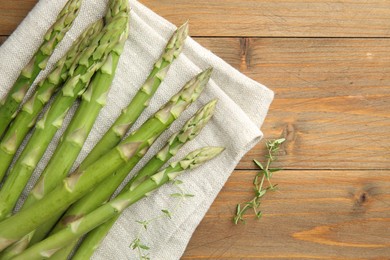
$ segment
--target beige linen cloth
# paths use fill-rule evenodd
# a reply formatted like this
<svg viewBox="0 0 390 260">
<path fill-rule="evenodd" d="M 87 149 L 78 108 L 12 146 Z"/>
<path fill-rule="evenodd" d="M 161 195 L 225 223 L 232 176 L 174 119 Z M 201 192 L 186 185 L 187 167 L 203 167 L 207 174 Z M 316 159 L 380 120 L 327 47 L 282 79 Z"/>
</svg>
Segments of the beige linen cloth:
<svg viewBox="0 0 390 260">
<path fill-rule="evenodd" d="M 180 177 L 183 189 L 196 196 L 186 200 L 175 210 L 172 219 L 161 218 L 151 223 L 148 230 L 141 235 L 142 242 L 150 247 L 149 256 L 153 259 L 180 259 L 193 233 L 215 198 L 242 157 L 247 152 L 262 138 L 260 129 L 273 98 L 273 92 L 242 74 L 192 39 L 188 37 L 183 53 L 173 64 L 164 82 L 157 92 L 150 105 L 132 129 L 136 128 L 141 124 L 189 80 L 202 70 L 211 66 L 214 68 L 212 79 L 202 95 L 169 130 L 164 133 L 133 172 L 135 172 L 161 147 L 171 134 L 178 130 L 195 111 L 212 99 L 219 100 L 214 118 L 196 139 L 184 147 L 175 158 L 180 158 L 194 149 L 205 146 L 222 146 L 227 148 L 221 156 L 209 163 Z M 176 27 L 135 0 L 130 0 L 132 10 L 130 35 L 118 67 L 117 74 L 112 86 L 107 105 L 101 112 L 89 137 L 74 167 L 83 159 L 131 99 L 148 75 L 154 62 L 159 56 L 171 34 Z M 66 0 L 40 0 L 12 35 L 0 48 L 0 97 L 3 97 L 18 75 L 20 70 L 28 61 L 39 45 L 45 32 L 54 21 Z M 137 259 L 137 255 L 129 246 L 142 227 L 134 221 L 149 219 L 159 215 L 162 209 L 172 209 L 177 201 L 169 195 L 177 192 L 172 185 L 167 185 L 127 210 L 113 228 L 92 259 Z M 47 70 L 40 75 L 36 82 L 43 78 L 52 65 L 62 56 L 86 26 L 104 15 L 107 0 L 84 0 L 80 14 L 75 23 L 58 47 L 51 59 Z M 55 137 L 24 193 L 24 198 L 53 152 L 57 142 L 67 123 Z M 75 106 L 67 118 L 68 123 Z"/>
</svg>

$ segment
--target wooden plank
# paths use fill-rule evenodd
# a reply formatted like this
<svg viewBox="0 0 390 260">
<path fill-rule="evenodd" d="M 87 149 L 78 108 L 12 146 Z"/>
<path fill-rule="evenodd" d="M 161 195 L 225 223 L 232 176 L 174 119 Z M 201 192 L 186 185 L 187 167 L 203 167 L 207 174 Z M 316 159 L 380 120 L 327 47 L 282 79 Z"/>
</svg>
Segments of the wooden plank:
<svg viewBox="0 0 390 260">
<path fill-rule="evenodd" d="M 37 2 L 37 0 L 0 0 L 0 35 L 10 35 L 19 24 L 22 21 Z"/>
<path fill-rule="evenodd" d="M 386 39 L 262 39 L 198 38 L 199 42 L 213 51 L 242 72 L 268 86 L 276 92 L 276 97 L 263 128 L 266 138 L 275 138 L 286 135 L 288 142 L 283 146 L 279 162 L 276 166 L 291 169 L 390 169 L 390 143 L 386 141 L 390 124 L 389 104 L 390 86 L 390 58 L 387 54 L 390 47 L 390 40 Z M 244 158 L 238 166 L 239 169 L 255 169 L 251 159 L 262 159 L 264 143 L 261 143 Z"/>
<path fill-rule="evenodd" d="M 279 166 L 290 169 L 390 169 L 390 144 L 388 140 L 390 125 L 390 58 L 389 54 L 390 39 L 301 39 L 265 38 L 257 39 L 199 38 L 198 41 L 248 76 L 266 85 L 275 91 L 276 97 L 263 128 L 266 138 L 287 137 L 288 141 L 282 150 Z M 264 144 L 260 144 L 247 155 L 238 166 L 239 169 L 248 169 L 254 167 L 252 160 L 261 158 Z"/>
<path fill-rule="evenodd" d="M 264 217 L 259 221 L 249 218 L 247 225 L 233 225 L 231 220 L 235 210 L 236 203 L 250 199 L 252 195 L 251 183 L 254 171 L 236 171 L 224 187 L 209 211 L 197 229 L 182 259 L 237 259 L 380 259 L 387 259 L 390 255 L 390 177 L 390 171 L 312 171 L 285 171 L 277 173 L 274 178 L 274 183 L 279 183 L 279 191 L 267 194 L 262 206 Z"/>
<path fill-rule="evenodd" d="M 188 19 L 191 23 L 191 34 L 198 36 L 260 36 L 325 37 L 343 37 L 347 36 L 354 37 L 382 37 L 390 35 L 390 2 L 386 0 L 357 1 L 353 0 L 332 0 L 324 1 L 302 0 L 245 0 L 196 0 L 140 0 L 147 6 L 175 24 L 179 24 Z"/>
<path fill-rule="evenodd" d="M 4 36 L 0 36 L 0 46 L 3 44 L 8 37 Z"/>
<path fill-rule="evenodd" d="M 390 86 L 390 58 L 387 54 L 390 47 L 390 40 L 384 39 L 230 39 L 220 39 L 199 38 L 201 43 L 249 76 L 267 85 L 276 92 L 276 97 L 263 128 L 266 138 L 275 138 L 286 135 L 288 141 L 282 150 L 278 167 L 290 169 L 390 169 L 390 143 L 385 141 L 390 124 L 389 104 Z M 237 167 L 241 169 L 254 169 L 252 158 L 260 159 L 264 153 L 262 142 L 246 156 Z"/>
<path fill-rule="evenodd" d="M 302 0 L 245 0 L 200 0 L 196 1 L 188 0 L 140 0 L 147 6 L 159 14 L 176 24 L 180 24 L 189 18 L 191 22 L 191 34 L 195 36 L 253 36 L 328 37 L 390 37 L 390 2 L 386 0 L 357 1 L 353 0 L 332 0 L 324 1 Z M 9 35 L 38 0 L 0 0 L 0 35 Z"/>
</svg>

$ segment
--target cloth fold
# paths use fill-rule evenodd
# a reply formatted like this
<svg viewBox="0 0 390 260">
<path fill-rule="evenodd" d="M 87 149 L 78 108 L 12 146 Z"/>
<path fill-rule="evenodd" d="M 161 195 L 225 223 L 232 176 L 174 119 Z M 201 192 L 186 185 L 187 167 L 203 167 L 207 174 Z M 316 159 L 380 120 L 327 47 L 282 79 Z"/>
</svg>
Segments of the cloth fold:
<svg viewBox="0 0 390 260">
<path fill-rule="evenodd" d="M 184 147 L 174 159 L 180 158 L 196 148 L 213 145 L 226 147 L 225 151 L 220 157 L 197 169 L 182 175 L 183 189 L 196 196 L 185 200 L 175 211 L 171 219 L 163 218 L 154 221 L 146 232 L 142 232 L 143 243 L 149 246 L 148 254 L 153 259 L 180 259 L 193 233 L 217 195 L 240 160 L 262 137 L 260 129 L 273 98 L 273 92 L 242 74 L 189 37 L 186 42 L 183 53 L 173 64 L 166 79 L 157 92 L 151 103 L 133 128 L 137 128 L 189 80 L 202 70 L 209 67 L 214 67 L 213 76 L 201 98 L 186 111 L 156 142 L 145 157 L 129 176 L 135 173 L 154 153 L 160 149 L 172 133 L 176 132 L 200 107 L 212 99 L 219 100 L 214 118 L 196 139 Z M 121 57 L 116 76 L 109 95 L 107 105 L 101 112 L 74 167 L 78 165 L 132 98 L 148 75 L 155 61 L 176 27 L 135 0 L 129 0 L 132 8 L 130 36 L 126 44 L 125 51 Z M 16 30 L 0 48 L 0 97 L 4 97 L 21 70 L 38 47 L 45 32 L 46 32 L 67 0 L 40 0 Z M 129 246 L 141 227 L 135 220 L 147 220 L 160 214 L 161 210 L 172 208 L 177 202 L 169 195 L 176 192 L 172 185 L 166 185 L 150 196 L 135 205 L 126 211 L 111 231 L 95 254 L 93 259 L 137 259 L 136 254 Z M 80 33 L 91 23 L 104 15 L 108 0 L 98 1 L 84 0 L 80 14 L 72 28 L 58 47 L 49 62 L 48 69 L 40 74 L 36 82 L 43 78 L 54 64 L 67 50 Z M 19 205 L 26 196 L 51 156 L 60 137 L 76 108 L 76 105 L 67 117 L 63 128 L 57 133 L 24 193 Z"/>
</svg>

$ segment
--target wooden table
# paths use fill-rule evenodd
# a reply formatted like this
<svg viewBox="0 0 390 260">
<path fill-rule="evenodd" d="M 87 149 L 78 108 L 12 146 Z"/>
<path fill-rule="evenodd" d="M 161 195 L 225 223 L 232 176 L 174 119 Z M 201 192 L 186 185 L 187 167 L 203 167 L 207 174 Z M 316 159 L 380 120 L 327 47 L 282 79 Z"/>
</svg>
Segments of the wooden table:
<svg viewBox="0 0 390 260">
<path fill-rule="evenodd" d="M 322 1 L 298 0 L 140 0 L 147 6 L 177 25 L 188 19 L 191 23 L 191 34 L 201 43 L 248 76 L 268 86 L 276 92 L 276 97 L 262 129 L 268 139 L 283 136 L 287 139 L 276 166 L 285 169 L 274 176 L 274 182 L 279 184 L 279 191 L 268 195 L 262 206 L 264 217 L 260 222 L 250 218 L 246 225 L 233 225 L 231 221 L 237 203 L 252 198 L 251 180 L 257 171 L 251 159 L 262 159 L 265 150 L 263 141 L 245 156 L 221 192 L 195 233 L 182 259 L 390 259 L 390 34 L 390 0 L 326 0 Z M 12 32 L 37 1 L 33 0 L 0 0 L 0 33 L 2 41 Z"/>
</svg>

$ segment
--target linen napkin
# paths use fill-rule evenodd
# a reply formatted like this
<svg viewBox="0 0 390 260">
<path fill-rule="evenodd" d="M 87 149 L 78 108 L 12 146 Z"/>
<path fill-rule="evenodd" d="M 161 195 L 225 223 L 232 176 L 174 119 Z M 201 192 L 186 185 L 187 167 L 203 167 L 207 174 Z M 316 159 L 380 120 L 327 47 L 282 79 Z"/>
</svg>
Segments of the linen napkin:
<svg viewBox="0 0 390 260">
<path fill-rule="evenodd" d="M 211 99 L 219 99 L 214 117 L 197 138 L 182 149 L 174 159 L 179 159 L 194 149 L 206 146 L 226 146 L 225 152 L 216 159 L 197 169 L 182 175 L 183 189 L 195 196 L 184 201 L 175 211 L 171 219 L 161 218 L 151 223 L 148 230 L 140 235 L 143 242 L 151 248 L 148 252 L 151 259 L 180 259 L 193 233 L 217 195 L 240 160 L 262 137 L 260 129 L 273 98 L 273 92 L 237 71 L 221 59 L 200 45 L 194 39 L 188 38 L 183 53 L 173 64 L 164 82 L 157 92 L 150 105 L 132 129 L 137 128 L 189 80 L 202 70 L 211 66 L 214 70 L 213 75 L 206 89 L 198 101 L 178 120 L 160 138 L 130 176 L 135 172 L 162 147 L 171 134 L 179 130 L 186 120 Z M 88 139 L 74 167 L 78 165 L 129 102 L 148 75 L 154 62 L 160 55 L 162 50 L 176 27 L 135 0 L 130 0 L 132 10 L 130 36 L 126 44 L 108 99 L 107 106 L 102 110 Z M 40 0 L 11 36 L 0 48 L 0 97 L 4 96 L 18 75 L 21 69 L 29 60 L 38 47 L 45 32 L 55 20 L 58 13 L 67 0 Z M 169 195 L 177 192 L 172 185 L 166 185 L 153 194 L 127 210 L 113 228 L 92 259 L 137 259 L 137 255 L 129 246 L 142 227 L 135 220 L 146 220 L 160 215 L 162 209 L 172 209 L 177 202 Z M 39 76 L 36 83 L 45 76 L 53 65 L 66 51 L 81 32 L 91 23 L 104 15 L 108 0 L 84 0 L 80 14 L 74 25 L 57 48 L 49 62 L 48 69 Z M 53 152 L 60 137 L 76 108 L 76 105 L 67 117 L 63 128 L 58 132 L 30 181 L 19 204 L 23 201 Z"/>
</svg>

